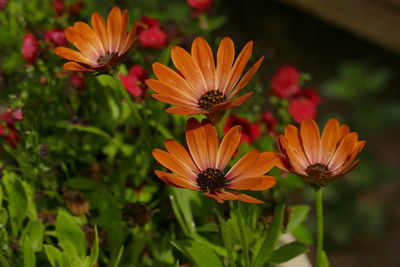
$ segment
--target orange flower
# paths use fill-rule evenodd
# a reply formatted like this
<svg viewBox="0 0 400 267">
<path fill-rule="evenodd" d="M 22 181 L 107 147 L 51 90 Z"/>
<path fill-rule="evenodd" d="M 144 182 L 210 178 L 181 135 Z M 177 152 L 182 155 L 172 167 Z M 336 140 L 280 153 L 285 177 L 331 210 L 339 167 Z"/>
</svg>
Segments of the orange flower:
<svg viewBox="0 0 400 267">
<path fill-rule="evenodd" d="M 64 64 L 64 69 L 75 71 L 101 72 L 110 70 L 116 66 L 121 58 L 132 48 L 136 39 L 136 24 L 128 31 L 129 16 L 127 9 L 122 12 L 118 7 L 114 7 L 110 12 L 106 23 L 103 17 L 96 12 L 92 14 L 91 21 L 92 27 L 85 23 L 81 22 L 76 22 L 73 27 L 70 26 L 65 29 L 66 38 L 70 42 L 79 50 L 79 52 L 66 47 L 58 47 L 54 50 L 57 55 L 71 61 Z"/>
<path fill-rule="evenodd" d="M 201 123 L 194 118 L 190 118 L 187 123 L 186 128 L 186 141 L 189 149 L 188 150 L 174 140 L 169 140 L 165 142 L 165 146 L 168 152 L 158 149 L 153 150 L 153 155 L 156 160 L 165 167 L 174 173 L 169 173 L 157 170 L 154 172 L 160 179 L 166 183 L 176 187 L 185 188 L 201 191 L 207 196 L 211 197 L 220 203 L 226 200 L 239 200 L 252 203 L 263 203 L 263 202 L 247 195 L 231 191 L 227 191 L 230 189 L 247 190 L 264 190 L 273 187 L 276 182 L 274 177 L 268 176 L 262 176 L 267 172 L 275 165 L 277 157 L 277 153 L 269 152 L 260 153 L 256 150 L 251 151 L 244 155 L 229 171 L 224 172 L 225 167 L 235 152 L 240 142 L 241 136 L 241 126 L 236 126 L 231 128 L 224 137 L 220 145 L 216 129 L 209 120 L 205 119 Z"/>
<path fill-rule="evenodd" d="M 212 51 L 208 43 L 203 38 L 198 37 L 193 42 L 190 54 L 180 47 L 176 46 L 172 48 L 171 53 L 172 60 L 174 64 L 183 77 L 166 66 L 159 63 L 153 63 L 153 70 L 158 80 L 154 79 L 150 79 L 146 81 L 147 85 L 159 94 L 151 95 L 157 99 L 168 104 L 177 105 L 167 109 L 166 112 L 184 115 L 189 115 L 204 114 L 215 122 L 219 120 L 225 110 L 238 106 L 245 102 L 253 93 L 248 93 L 235 100 L 233 99 L 239 91 L 247 85 L 251 78 L 257 71 L 264 57 L 262 57 L 252 66 L 242 78 L 241 77 L 245 67 L 252 53 L 253 42 L 251 41 L 246 44 L 234 63 L 235 49 L 233 41 L 227 37 L 223 38 L 219 46 L 217 54 L 217 63 L 215 67 Z"/>
<path fill-rule="evenodd" d="M 359 161 L 356 157 L 364 147 L 366 141 L 358 141 L 358 134 L 350 131 L 347 125 L 340 126 L 336 119 L 330 119 L 326 124 L 321 136 L 317 125 L 315 121 L 311 119 L 306 119 L 301 122 L 300 131 L 293 125 L 286 126 L 285 130 L 285 134 L 279 137 L 279 148 L 283 154 L 278 162 L 278 166 L 285 170 L 295 173 L 314 186 L 320 187 L 334 181 L 355 168 Z"/>
</svg>

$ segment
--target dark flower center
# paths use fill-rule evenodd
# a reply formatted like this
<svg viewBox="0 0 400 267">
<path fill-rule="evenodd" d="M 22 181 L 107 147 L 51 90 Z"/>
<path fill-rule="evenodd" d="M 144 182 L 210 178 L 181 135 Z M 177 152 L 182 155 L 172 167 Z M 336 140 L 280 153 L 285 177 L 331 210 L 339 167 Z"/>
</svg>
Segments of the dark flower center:
<svg viewBox="0 0 400 267">
<path fill-rule="evenodd" d="M 113 58 L 116 53 L 106 53 L 106 54 L 98 58 L 97 63 L 100 65 L 107 65 Z"/>
<path fill-rule="evenodd" d="M 204 94 L 201 97 L 198 102 L 199 107 L 204 110 L 209 110 L 211 109 L 213 105 L 218 104 L 226 100 L 226 95 L 218 90 L 212 90 L 208 91 Z"/>
<path fill-rule="evenodd" d="M 197 183 L 200 188 L 203 192 L 211 193 L 215 193 L 221 189 L 225 186 L 227 181 L 226 182 L 225 174 L 221 171 L 219 169 L 213 168 L 209 168 L 199 173 L 197 179 Z"/>
<path fill-rule="evenodd" d="M 318 163 L 317 164 L 311 165 L 307 167 L 306 172 L 309 177 L 311 180 L 315 180 L 315 182 L 317 182 L 316 180 L 321 180 L 325 181 L 326 179 L 331 177 L 331 173 L 326 165 L 325 165 Z"/>
</svg>

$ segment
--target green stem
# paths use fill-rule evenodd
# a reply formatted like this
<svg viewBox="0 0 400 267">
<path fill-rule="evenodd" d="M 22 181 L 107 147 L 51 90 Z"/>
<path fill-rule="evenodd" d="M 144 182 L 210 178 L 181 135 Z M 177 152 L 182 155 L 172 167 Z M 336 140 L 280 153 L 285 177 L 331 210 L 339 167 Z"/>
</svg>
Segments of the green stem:
<svg viewBox="0 0 400 267">
<path fill-rule="evenodd" d="M 234 201 L 236 202 L 235 204 L 237 211 L 238 224 L 241 242 L 242 242 L 243 253 L 245 265 L 243 266 L 247 267 L 250 267 L 249 249 L 247 240 L 245 230 L 242 213 L 241 210 L 241 206 L 239 201 Z"/>
<path fill-rule="evenodd" d="M 315 263 L 316 267 L 321 267 L 322 254 L 323 250 L 323 207 L 322 192 L 322 188 L 318 188 L 317 190 L 316 188 L 315 203 L 316 211 L 317 237 L 316 258 Z"/>
<path fill-rule="evenodd" d="M 233 248 L 229 231 L 224 217 L 222 208 L 222 204 L 217 206 L 215 209 L 217 214 L 220 226 L 222 235 L 227 252 L 229 264 L 229 266 L 234 267 L 236 267 L 236 265 L 233 258 Z"/>
<path fill-rule="evenodd" d="M 145 139 L 148 145 L 152 148 L 152 140 L 150 135 L 149 134 L 149 128 L 147 115 L 145 113 L 145 119 L 143 120 L 136 106 L 133 102 L 129 94 L 125 88 L 122 84 L 117 74 L 112 75 L 112 76 L 114 80 L 117 85 L 122 96 L 128 104 L 129 107 L 134 117 L 135 121 L 137 121 L 137 123 L 141 125 L 141 127 L 144 131 L 145 135 Z"/>
</svg>

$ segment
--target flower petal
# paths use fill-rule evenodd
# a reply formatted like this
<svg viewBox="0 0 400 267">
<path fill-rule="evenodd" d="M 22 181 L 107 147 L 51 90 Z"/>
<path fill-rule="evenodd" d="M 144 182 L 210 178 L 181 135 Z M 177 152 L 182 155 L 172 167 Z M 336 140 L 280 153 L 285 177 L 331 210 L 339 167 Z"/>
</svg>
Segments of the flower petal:
<svg viewBox="0 0 400 267">
<path fill-rule="evenodd" d="M 76 62 L 68 62 L 64 64 L 63 67 L 65 70 L 78 71 L 96 72 L 96 69 L 90 69 Z"/>
<path fill-rule="evenodd" d="M 164 95 L 176 97 L 184 99 L 186 101 L 193 102 L 194 104 L 198 104 L 198 101 L 191 95 L 181 90 L 181 91 L 177 88 L 166 83 L 160 80 L 151 79 L 147 79 L 145 83 L 151 88 L 158 93 L 162 95 Z"/>
<path fill-rule="evenodd" d="M 189 53 L 180 47 L 175 46 L 171 50 L 171 57 L 173 62 L 176 67 L 183 75 L 192 88 L 196 90 L 201 95 L 205 93 L 207 89 L 207 85 L 204 76 L 196 62 L 193 59 Z"/>
<path fill-rule="evenodd" d="M 166 183 L 177 187 L 190 189 L 198 191 L 200 190 L 193 182 L 178 175 L 173 174 L 164 172 L 157 170 L 155 170 L 155 174 L 163 181 Z"/>
<path fill-rule="evenodd" d="M 80 62 L 94 67 L 97 66 L 96 62 L 93 61 L 83 55 L 79 52 L 66 47 L 58 47 L 54 49 L 55 54 L 63 58 L 68 60 Z"/>
<path fill-rule="evenodd" d="M 210 193 L 204 193 L 204 195 L 205 195 L 212 198 L 218 202 L 218 203 L 222 203 L 225 201 L 221 199 L 218 195 Z"/>
<path fill-rule="evenodd" d="M 156 99 L 163 102 L 174 105 L 187 106 L 185 107 L 197 108 L 197 105 L 194 103 L 184 99 L 177 97 L 165 95 L 157 94 L 152 94 L 151 96 Z"/>
<path fill-rule="evenodd" d="M 246 73 L 236 85 L 230 92 L 228 95 L 228 98 L 232 98 L 234 96 L 242 89 L 248 84 L 254 74 L 256 73 L 260 66 L 264 58 L 264 56 L 262 56 Z"/>
<path fill-rule="evenodd" d="M 300 129 L 300 133 L 303 146 L 306 155 L 311 165 L 317 163 L 318 163 L 319 158 L 320 144 L 320 136 L 319 129 L 317 125 L 314 120 L 310 119 L 304 119 L 301 124 Z"/>
<path fill-rule="evenodd" d="M 219 141 L 216 129 L 209 120 L 205 119 L 202 122 L 202 126 L 204 133 L 206 137 L 206 143 L 203 145 L 207 147 L 208 157 L 208 166 L 211 168 L 215 168 L 216 164 L 217 155 L 218 153 Z"/>
<path fill-rule="evenodd" d="M 334 155 L 332 157 L 331 161 L 330 161 L 328 166 L 330 170 L 334 170 L 338 168 L 339 166 L 343 165 L 348 157 L 354 150 L 355 145 L 357 141 L 358 137 L 357 133 L 353 132 L 345 136 L 341 142 L 336 150 Z"/>
<path fill-rule="evenodd" d="M 305 171 L 306 169 L 309 165 L 304 162 L 294 150 L 292 146 L 288 142 L 286 138 L 286 137 L 281 135 L 280 137 L 279 135 L 279 141 L 281 146 L 284 150 L 283 152 L 286 154 L 292 168 L 293 168 L 294 172 L 298 173 L 302 175 L 306 175 Z M 277 161 L 277 164 L 279 164 L 279 161 Z"/>
<path fill-rule="evenodd" d="M 94 31 L 99 37 L 101 41 L 104 48 L 105 52 L 109 52 L 110 51 L 108 37 L 107 31 L 107 27 L 104 18 L 98 13 L 96 12 L 92 14 L 91 19 L 91 23 L 93 27 Z"/>
<path fill-rule="evenodd" d="M 68 41 L 72 43 L 82 54 L 92 62 L 91 64 L 96 64 L 97 60 L 99 56 L 98 52 L 84 39 L 81 36 L 76 30 L 74 27 L 68 26 L 65 30 L 65 34 Z"/>
<path fill-rule="evenodd" d="M 209 112 L 207 111 L 203 111 L 197 108 L 184 107 L 180 106 L 175 106 L 177 107 L 171 107 L 165 110 L 168 113 L 176 114 L 181 115 L 194 115 L 205 114 Z"/>
<path fill-rule="evenodd" d="M 237 148 L 240 142 L 241 136 L 241 126 L 235 126 L 230 129 L 224 137 L 219 148 L 217 158 L 216 168 L 222 171 L 225 167 L 230 159 L 231 159 Z"/>
<path fill-rule="evenodd" d="M 207 86 L 207 90 L 215 90 L 215 65 L 213 56 L 212 51 L 209 45 L 205 39 L 201 37 L 197 37 L 193 42 L 191 50 L 192 56 L 195 61 L 201 70 L 205 78 Z"/>
<path fill-rule="evenodd" d="M 199 173 L 200 171 L 195 164 L 190 156 L 189 152 L 180 144 L 177 141 L 173 140 L 167 140 L 164 144 L 168 152 L 174 155 L 174 156 L 178 158 L 195 173 Z"/>
<path fill-rule="evenodd" d="M 236 181 L 234 181 L 228 185 L 227 184 L 227 188 L 232 189 L 243 190 L 247 190 L 258 191 L 265 190 L 271 188 L 276 184 L 276 180 L 274 177 L 270 176 L 260 176 L 258 177 L 252 177 Z"/>
<path fill-rule="evenodd" d="M 198 167 L 200 171 L 202 171 L 208 168 L 208 154 L 205 147 L 206 137 L 200 122 L 195 118 L 191 118 L 187 121 L 186 128 L 186 141 L 192 158 Z"/>
<path fill-rule="evenodd" d="M 119 34 L 121 30 L 121 10 L 117 7 L 115 7 L 108 13 L 107 24 L 108 44 L 110 52 L 118 52 L 117 48 L 119 44 Z"/>
<path fill-rule="evenodd" d="M 225 89 L 225 94 L 229 94 L 230 92 L 234 87 L 237 83 L 239 79 L 242 74 L 245 67 L 251 55 L 253 46 L 253 42 L 251 41 L 247 43 L 238 56 L 233 66 L 228 79 L 227 85 Z"/>
<path fill-rule="evenodd" d="M 247 195 L 235 192 L 225 191 L 215 193 L 222 199 L 225 200 L 239 200 L 245 202 L 251 203 L 255 203 L 259 204 L 260 203 L 264 203 L 263 201 L 256 199 Z"/>
<path fill-rule="evenodd" d="M 191 170 L 191 168 L 183 163 L 179 158 L 172 154 L 159 149 L 154 149 L 152 152 L 153 157 L 162 165 L 173 172 L 188 179 L 195 181 L 197 177 L 195 173 Z"/>
<path fill-rule="evenodd" d="M 226 174 L 225 177 L 229 180 L 233 179 L 241 174 L 250 168 L 254 164 L 258 157 L 259 157 L 260 153 L 258 150 L 252 150 L 244 155 L 241 159 L 238 160 Z"/>
<path fill-rule="evenodd" d="M 323 130 L 321 139 L 319 156 L 319 160 L 318 162 L 322 164 L 327 165 L 334 153 L 338 140 L 340 128 L 339 122 L 335 119 L 333 118 L 328 121 L 325 126 Z"/>
<path fill-rule="evenodd" d="M 272 152 L 265 152 L 261 153 L 252 166 L 251 166 L 246 170 L 234 179 L 237 180 L 246 179 L 250 177 L 257 177 L 262 175 L 269 171 L 275 166 L 277 161 L 278 153 Z"/>
<path fill-rule="evenodd" d="M 294 152 L 299 160 L 302 162 L 302 166 L 306 166 L 311 165 L 311 164 L 307 158 L 302 145 L 301 140 L 300 134 L 297 128 L 297 127 L 294 126 L 290 124 L 285 127 L 285 137 Z"/>
<path fill-rule="evenodd" d="M 92 48 L 97 51 L 97 55 L 100 56 L 107 54 L 100 39 L 93 29 L 87 24 L 82 22 L 75 22 L 74 27 L 79 34 L 80 34 L 81 38 L 86 40 L 87 42 L 91 44 Z"/>
<path fill-rule="evenodd" d="M 235 55 L 235 48 L 232 39 L 228 37 L 224 37 L 220 43 L 217 53 L 217 63 L 215 81 L 215 89 L 225 93 L 228 83 L 229 74 L 231 70 Z"/>
</svg>

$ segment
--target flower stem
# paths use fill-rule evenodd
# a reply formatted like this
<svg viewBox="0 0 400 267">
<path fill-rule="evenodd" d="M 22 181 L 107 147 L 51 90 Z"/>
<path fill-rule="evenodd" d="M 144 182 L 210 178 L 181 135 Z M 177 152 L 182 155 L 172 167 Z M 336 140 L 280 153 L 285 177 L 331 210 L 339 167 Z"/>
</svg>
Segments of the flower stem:
<svg viewBox="0 0 400 267">
<path fill-rule="evenodd" d="M 322 262 L 323 242 L 323 207 L 322 192 L 322 188 L 318 188 L 315 192 L 315 199 L 316 215 L 317 235 L 317 240 L 316 255 L 315 266 L 317 267 L 321 267 Z"/>
<path fill-rule="evenodd" d="M 239 229 L 240 237 L 242 244 L 244 260 L 245 264 L 243 265 L 246 267 L 250 267 L 249 249 L 245 231 L 242 213 L 241 210 L 241 206 L 239 201 L 234 201 L 236 202 L 235 204 L 237 211 L 238 225 Z"/>
<path fill-rule="evenodd" d="M 231 239 L 230 235 L 223 213 L 223 205 L 221 204 L 222 205 L 217 205 L 215 209 L 217 214 L 221 230 L 222 235 L 227 252 L 229 264 L 229 266 L 234 267 L 236 267 L 236 265 L 233 258 L 233 248 Z"/>
<path fill-rule="evenodd" d="M 143 120 L 136 106 L 132 101 L 131 97 L 130 96 L 125 88 L 122 84 L 117 74 L 112 75 L 112 76 L 114 80 L 118 87 L 121 94 L 128 104 L 129 107 L 134 117 L 135 121 L 137 121 L 141 126 L 141 127 L 144 131 L 146 138 L 145 138 L 148 145 L 152 148 L 151 136 L 149 134 L 149 128 L 147 116 L 146 115 L 144 120 Z"/>
</svg>

